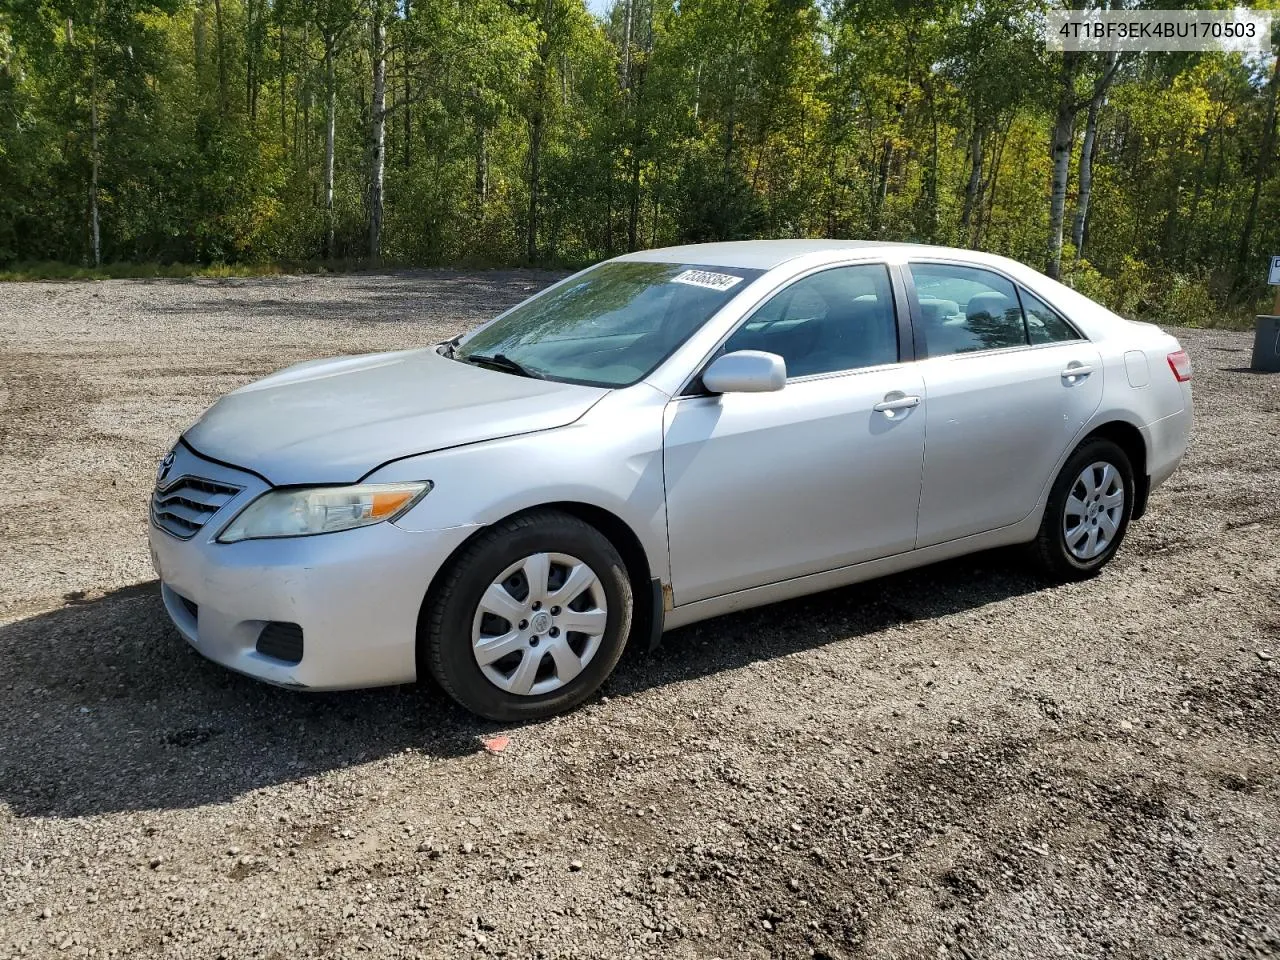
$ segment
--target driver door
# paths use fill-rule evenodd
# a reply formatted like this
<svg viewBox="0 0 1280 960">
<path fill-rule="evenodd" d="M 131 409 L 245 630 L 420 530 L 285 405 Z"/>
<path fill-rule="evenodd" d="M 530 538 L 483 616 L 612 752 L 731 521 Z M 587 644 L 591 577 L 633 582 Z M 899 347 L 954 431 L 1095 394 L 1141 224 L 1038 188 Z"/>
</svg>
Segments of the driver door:
<svg viewBox="0 0 1280 960">
<path fill-rule="evenodd" d="M 757 349 L 780 354 L 788 365 L 788 381 L 781 392 L 681 396 L 666 408 L 664 459 L 673 596 L 676 606 L 906 551 L 914 547 L 924 444 L 924 383 L 913 362 L 902 362 L 898 343 L 899 315 L 885 264 L 859 264 L 822 270 L 793 282 L 746 320 L 725 344 L 724 350 Z"/>
</svg>

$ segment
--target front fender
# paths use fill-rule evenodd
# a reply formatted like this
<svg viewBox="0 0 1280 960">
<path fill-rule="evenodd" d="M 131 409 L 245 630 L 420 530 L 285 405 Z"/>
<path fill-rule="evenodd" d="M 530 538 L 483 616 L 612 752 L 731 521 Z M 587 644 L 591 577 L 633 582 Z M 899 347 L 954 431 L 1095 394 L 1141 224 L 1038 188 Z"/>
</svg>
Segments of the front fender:
<svg viewBox="0 0 1280 960">
<path fill-rule="evenodd" d="M 488 526 L 516 513 L 547 504 L 565 502 L 585 504 L 612 513 L 632 530 L 645 552 L 652 578 L 670 582 L 662 454 L 662 412 L 667 398 L 648 386 L 611 393 L 581 421 L 559 428 L 473 444 L 402 459 L 379 468 L 367 476 L 366 483 L 429 479 L 434 485 L 430 493 L 395 524 L 409 531 L 431 532 L 467 525 Z"/>
</svg>

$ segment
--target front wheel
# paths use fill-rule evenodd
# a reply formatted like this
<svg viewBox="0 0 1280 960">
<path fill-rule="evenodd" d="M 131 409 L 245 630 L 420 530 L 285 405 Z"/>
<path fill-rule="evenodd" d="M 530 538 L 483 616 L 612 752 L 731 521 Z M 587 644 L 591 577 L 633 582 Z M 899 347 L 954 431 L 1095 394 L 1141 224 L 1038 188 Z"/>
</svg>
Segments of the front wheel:
<svg viewBox="0 0 1280 960">
<path fill-rule="evenodd" d="M 474 540 L 452 564 L 426 606 L 419 642 L 422 656 L 439 685 L 465 708 L 491 720 L 511 721 L 546 717 L 575 707 L 600 687 L 619 661 L 631 629 L 634 601 L 624 562 L 607 538 L 583 520 L 554 511 L 542 511 L 503 521 Z"/>
<path fill-rule="evenodd" d="M 1049 576 L 1061 580 L 1080 580 L 1093 576 L 1113 557 L 1124 537 L 1132 514 L 1135 487 L 1131 463 L 1123 449 L 1109 439 L 1095 438 L 1086 441 L 1068 458 L 1051 490 L 1042 524 L 1033 548 L 1040 565 Z"/>
</svg>

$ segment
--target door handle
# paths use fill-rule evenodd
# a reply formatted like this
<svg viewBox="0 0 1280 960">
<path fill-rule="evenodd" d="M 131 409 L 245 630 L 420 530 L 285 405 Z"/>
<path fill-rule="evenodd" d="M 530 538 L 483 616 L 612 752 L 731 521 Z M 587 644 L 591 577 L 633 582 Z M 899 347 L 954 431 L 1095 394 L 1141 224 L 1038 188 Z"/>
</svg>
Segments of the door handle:
<svg viewBox="0 0 1280 960">
<path fill-rule="evenodd" d="M 905 409 L 913 408 L 919 405 L 921 398 L 918 396 L 902 396 L 895 399 L 887 399 L 874 405 L 873 410 L 877 412 L 890 412 Z"/>
<path fill-rule="evenodd" d="M 1091 364 L 1073 362 L 1060 372 L 1060 376 L 1065 379 L 1083 378 L 1091 374 L 1095 370 Z"/>
</svg>

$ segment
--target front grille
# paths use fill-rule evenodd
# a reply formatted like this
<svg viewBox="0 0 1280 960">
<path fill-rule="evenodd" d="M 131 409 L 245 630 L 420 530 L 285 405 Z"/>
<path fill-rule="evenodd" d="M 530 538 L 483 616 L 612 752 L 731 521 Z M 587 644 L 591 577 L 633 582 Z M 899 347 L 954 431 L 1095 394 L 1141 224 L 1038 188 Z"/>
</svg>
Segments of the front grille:
<svg viewBox="0 0 1280 960">
<path fill-rule="evenodd" d="M 182 539 L 188 539 L 200 530 L 221 508 L 241 491 L 242 487 L 197 477 L 184 476 L 172 481 L 168 486 L 154 490 L 152 501 L 152 516 L 155 523 L 167 532 Z"/>
<path fill-rule="evenodd" d="M 299 663 L 303 656 L 303 632 L 301 626 L 295 623 L 271 621 L 265 625 L 258 637 L 256 649 L 259 654 L 290 663 Z"/>
</svg>

